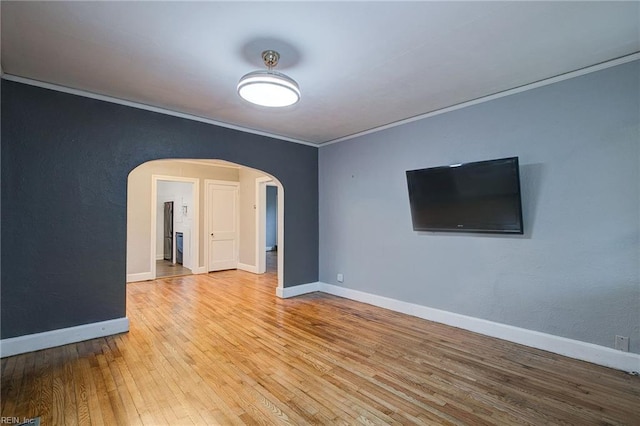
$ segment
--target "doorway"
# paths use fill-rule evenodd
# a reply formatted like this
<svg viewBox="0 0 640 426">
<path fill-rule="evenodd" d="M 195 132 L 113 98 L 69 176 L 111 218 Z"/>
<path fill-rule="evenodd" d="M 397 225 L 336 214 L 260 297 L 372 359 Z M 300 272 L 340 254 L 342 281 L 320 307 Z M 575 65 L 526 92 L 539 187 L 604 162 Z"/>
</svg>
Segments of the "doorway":
<svg viewBox="0 0 640 426">
<path fill-rule="evenodd" d="M 164 201 L 163 218 L 163 223 L 162 227 L 163 232 L 162 236 L 163 246 L 163 260 L 169 261 L 173 261 L 174 254 L 173 249 L 174 245 L 173 244 L 174 234 L 173 236 L 174 222 L 173 224 L 174 218 L 173 210 L 174 208 L 174 201 Z M 158 235 L 156 240 L 160 240 L 160 235 Z"/>
<path fill-rule="evenodd" d="M 284 191 L 281 183 L 274 179 L 269 177 L 261 177 L 256 179 L 255 183 L 256 187 L 256 245 L 255 249 L 256 261 L 256 273 L 261 274 L 268 272 L 276 272 L 278 276 L 278 288 L 283 288 L 284 246 Z M 270 240 L 275 242 L 275 251 L 267 250 L 268 247 L 272 249 L 274 245 L 268 246 L 267 241 L 268 215 L 270 220 L 275 218 L 275 237 Z M 270 213 L 267 204 L 268 197 L 267 194 L 267 188 L 274 188 L 270 190 L 275 196 L 275 203 Z M 267 269 L 267 263 L 269 263 L 269 269 Z"/>
<path fill-rule="evenodd" d="M 152 175 L 151 242 L 151 267 L 152 279 L 159 278 L 192 274 L 197 265 L 199 240 L 198 223 L 199 219 L 198 214 L 199 179 L 172 176 Z"/>
<path fill-rule="evenodd" d="M 265 232 L 266 220 L 262 220 L 262 227 L 257 226 L 264 216 L 266 199 L 266 182 L 277 186 L 277 257 L 274 261 L 277 265 L 278 287 L 275 294 L 281 295 L 284 280 L 284 189 L 278 179 L 260 170 L 221 160 L 197 159 L 165 159 L 146 162 L 130 172 L 128 183 L 127 206 L 127 282 L 152 280 L 160 276 L 158 261 L 163 252 L 157 250 L 158 241 L 163 241 L 164 236 L 153 231 L 163 224 L 163 211 L 155 208 L 158 204 L 158 186 L 166 182 L 184 182 L 192 184 L 194 197 L 188 207 L 188 214 L 193 216 L 190 241 L 184 236 L 185 251 L 190 249 L 194 260 L 194 268 L 190 268 L 193 274 L 204 274 L 208 272 L 209 250 L 207 226 L 208 214 L 205 201 L 206 192 L 205 179 L 218 180 L 226 183 L 235 182 L 239 185 L 239 252 L 237 269 L 259 274 L 265 272 L 265 240 L 260 244 L 255 244 Z M 182 207 L 182 200 L 178 199 L 174 205 L 174 214 L 178 215 Z M 264 266 L 260 273 L 258 265 L 260 261 Z M 263 203 L 259 202 L 258 198 L 264 198 Z"/>
<path fill-rule="evenodd" d="M 277 206 L 278 190 L 276 185 L 271 182 L 267 182 L 266 187 L 266 204 L 265 233 L 266 245 L 265 250 L 266 254 L 265 269 L 265 273 L 277 273 L 278 242 L 277 225 Z"/>
</svg>

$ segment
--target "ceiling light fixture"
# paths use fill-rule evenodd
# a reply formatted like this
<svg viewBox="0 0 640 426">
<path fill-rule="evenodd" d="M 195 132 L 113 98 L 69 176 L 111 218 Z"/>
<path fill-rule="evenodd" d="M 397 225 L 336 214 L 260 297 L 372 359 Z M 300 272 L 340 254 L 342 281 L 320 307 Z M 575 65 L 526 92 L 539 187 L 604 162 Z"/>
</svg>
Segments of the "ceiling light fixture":
<svg viewBox="0 0 640 426">
<path fill-rule="evenodd" d="M 255 104 L 268 107 L 283 107 L 292 105 L 296 103 L 300 100 L 300 90 L 297 82 L 286 75 L 273 70 L 279 60 L 280 56 L 278 52 L 271 50 L 267 50 L 261 53 L 263 60 L 268 69 L 250 72 L 242 77 L 239 82 L 237 88 L 238 94 L 244 99 Z"/>
</svg>

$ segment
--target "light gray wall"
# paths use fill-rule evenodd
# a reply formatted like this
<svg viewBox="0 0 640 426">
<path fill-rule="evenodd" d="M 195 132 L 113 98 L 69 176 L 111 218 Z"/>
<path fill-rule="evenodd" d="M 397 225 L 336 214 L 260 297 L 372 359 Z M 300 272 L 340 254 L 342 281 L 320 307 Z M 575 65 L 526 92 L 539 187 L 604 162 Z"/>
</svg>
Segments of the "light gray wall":
<svg viewBox="0 0 640 426">
<path fill-rule="evenodd" d="M 630 336 L 631 352 L 640 353 L 640 214 L 639 85 L 640 67 L 638 61 L 590 74 L 320 148 L 319 156 L 320 260 L 320 281 L 426 306 L 613 348 L 615 334 Z M 524 236 L 496 236 L 476 234 L 420 233 L 412 231 L 405 175 L 405 170 L 505 157 L 520 157 L 525 232 Z M 336 273 L 344 273 L 344 284 L 336 282 Z"/>
</svg>

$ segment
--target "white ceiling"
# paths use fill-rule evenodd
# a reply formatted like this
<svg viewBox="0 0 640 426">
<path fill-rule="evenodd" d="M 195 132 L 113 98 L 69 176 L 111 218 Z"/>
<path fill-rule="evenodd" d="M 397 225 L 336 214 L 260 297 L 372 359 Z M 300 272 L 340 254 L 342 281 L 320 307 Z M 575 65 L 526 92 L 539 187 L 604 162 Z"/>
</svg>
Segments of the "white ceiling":
<svg viewBox="0 0 640 426">
<path fill-rule="evenodd" d="M 1 1 L 2 69 L 6 74 L 36 80 L 171 110 L 289 139 L 321 144 L 416 116 L 618 58 L 640 51 L 640 2 L 326 2 L 21 2 Z M 301 87 L 302 99 L 298 104 L 281 110 L 256 107 L 239 98 L 235 88 L 240 77 L 250 71 L 264 68 L 259 52 L 268 49 L 278 50 L 282 57 L 277 69 L 295 79 Z"/>
</svg>

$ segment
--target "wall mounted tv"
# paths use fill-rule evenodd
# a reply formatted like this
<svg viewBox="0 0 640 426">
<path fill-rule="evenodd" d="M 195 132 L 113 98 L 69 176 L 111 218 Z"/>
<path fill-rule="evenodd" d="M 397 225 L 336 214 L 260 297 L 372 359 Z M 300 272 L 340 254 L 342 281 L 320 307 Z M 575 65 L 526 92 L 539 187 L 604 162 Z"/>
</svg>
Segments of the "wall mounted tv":
<svg viewBox="0 0 640 426">
<path fill-rule="evenodd" d="M 413 230 L 418 231 L 445 231 L 511 234 L 523 234 L 523 228 L 518 157 L 507 158 L 406 171 Z"/>
</svg>

